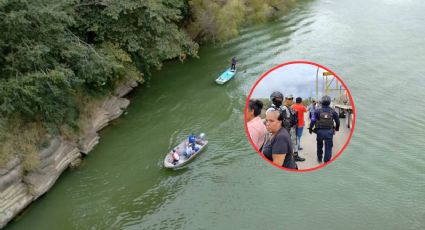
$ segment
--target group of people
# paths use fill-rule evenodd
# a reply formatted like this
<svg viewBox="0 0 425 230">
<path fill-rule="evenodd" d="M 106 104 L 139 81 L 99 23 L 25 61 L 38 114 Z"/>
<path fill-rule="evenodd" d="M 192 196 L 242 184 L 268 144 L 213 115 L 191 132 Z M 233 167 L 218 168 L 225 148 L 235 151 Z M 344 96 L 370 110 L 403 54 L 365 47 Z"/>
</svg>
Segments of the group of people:
<svg viewBox="0 0 425 230">
<path fill-rule="evenodd" d="M 280 92 L 276 91 L 270 95 L 271 105 L 266 111 L 265 116 L 265 125 L 260 116 L 263 108 L 263 103 L 259 100 L 250 100 L 248 105 L 247 118 L 248 122 L 247 125 L 250 137 L 258 149 L 267 159 L 280 166 L 292 169 L 299 169 L 295 161 L 305 161 L 305 158 L 301 157 L 299 153 L 303 149 L 301 146 L 301 139 L 305 124 L 304 117 L 304 113 L 309 112 L 310 124 L 308 128 L 311 135 L 313 132 L 317 133 L 317 159 L 320 164 L 323 159 L 323 141 L 325 144 L 325 152 L 324 163 L 331 159 L 333 142 L 332 141 L 334 133 L 339 130 L 339 119 L 337 114 L 334 110 L 330 108 L 330 102 L 331 100 L 329 96 L 323 96 L 320 108 L 315 100 L 307 109 L 302 103 L 302 97 L 296 97 L 295 105 L 293 102 L 294 97 L 291 94 L 286 97 Z"/>
<path fill-rule="evenodd" d="M 185 141 L 184 146 L 185 146 L 182 155 L 187 159 L 188 159 L 198 152 L 204 143 L 205 134 L 204 136 L 203 132 L 198 139 L 194 134 L 189 135 L 187 141 Z M 180 159 L 180 155 L 176 148 L 174 148 L 170 153 L 173 161 L 172 162 L 175 166 Z"/>
</svg>

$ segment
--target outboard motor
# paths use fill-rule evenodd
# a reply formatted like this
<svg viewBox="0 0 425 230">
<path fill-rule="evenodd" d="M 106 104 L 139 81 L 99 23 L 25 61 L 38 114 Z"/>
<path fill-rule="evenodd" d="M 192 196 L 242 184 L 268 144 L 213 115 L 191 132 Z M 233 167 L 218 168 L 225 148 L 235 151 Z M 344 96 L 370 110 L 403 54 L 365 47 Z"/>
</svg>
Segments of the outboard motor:
<svg viewBox="0 0 425 230">
<path fill-rule="evenodd" d="M 199 138 L 203 141 L 205 141 L 205 137 L 206 137 L 205 133 L 201 133 L 199 136 Z"/>
</svg>

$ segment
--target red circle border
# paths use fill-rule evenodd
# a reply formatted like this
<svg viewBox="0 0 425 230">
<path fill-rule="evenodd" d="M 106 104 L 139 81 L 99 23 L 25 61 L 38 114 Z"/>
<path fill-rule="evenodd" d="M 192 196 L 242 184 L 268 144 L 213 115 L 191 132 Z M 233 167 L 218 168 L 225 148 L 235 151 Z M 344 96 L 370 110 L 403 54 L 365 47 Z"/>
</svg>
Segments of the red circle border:
<svg viewBox="0 0 425 230">
<path fill-rule="evenodd" d="M 356 111 L 353 98 L 350 91 L 341 78 L 329 69 L 319 64 L 310 61 L 296 60 L 298 61 L 293 61 L 280 64 L 270 69 L 266 72 L 256 81 L 254 85 L 251 89 L 246 101 L 245 105 L 244 116 L 244 120 L 245 130 L 249 140 L 252 146 L 263 159 L 271 164 L 276 167 L 287 171 L 296 172 L 307 172 L 316 170 L 324 167 L 331 163 L 339 157 L 345 149 L 349 143 L 352 137 L 355 128 L 356 118 Z M 262 79 L 266 77 L 270 73 L 275 70 L 279 68 L 288 65 L 292 64 L 307 64 L 316 66 L 321 68 L 333 74 L 343 86 L 346 91 L 347 91 L 352 108 L 353 114 L 352 125 L 350 133 L 348 138 L 345 144 L 333 158 L 329 161 L 325 163 L 315 167 L 306 169 L 299 169 L 297 170 L 293 169 L 289 169 L 275 164 L 267 159 L 259 150 L 255 145 L 249 134 L 247 123 L 247 112 L 249 101 L 254 90 Z"/>
</svg>

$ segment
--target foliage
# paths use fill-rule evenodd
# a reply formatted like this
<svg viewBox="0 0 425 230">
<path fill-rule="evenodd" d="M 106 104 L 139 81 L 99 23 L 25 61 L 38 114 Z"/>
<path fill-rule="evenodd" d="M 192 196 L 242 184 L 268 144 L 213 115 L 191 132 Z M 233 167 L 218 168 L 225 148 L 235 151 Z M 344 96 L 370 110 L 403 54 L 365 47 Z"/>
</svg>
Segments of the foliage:
<svg viewBox="0 0 425 230">
<path fill-rule="evenodd" d="M 9 131 L 7 132 L 1 132 L 0 139 L 0 143 L 3 143 L 0 146 L 0 166 L 1 166 L 8 162 L 12 157 L 19 156 L 23 156 L 23 164 L 25 169 L 29 171 L 34 169 L 38 166 L 39 162 L 38 152 L 41 148 L 46 147 L 42 145 L 46 140 L 46 130 L 40 123 L 32 122 L 25 122 L 22 118 L 18 117 L 10 118 L 6 123 L 0 121 L 0 127 L 5 128 Z"/>
<path fill-rule="evenodd" d="M 180 9 L 184 4 L 180 1 L 133 1 L 129 0 L 117 1 L 78 1 L 36 0 L 32 1 L 12 0 L 0 3 L 0 31 L 4 31 L 0 36 L 0 112 L 2 116 L 9 117 L 18 114 L 25 120 L 76 126 L 79 110 L 75 100 L 77 94 L 102 95 L 110 92 L 118 81 L 123 78 L 141 79 L 142 74 L 136 67 L 134 60 L 138 62 L 144 72 L 153 67 L 159 67 L 162 60 L 189 55 L 196 55 L 197 46 L 176 24 L 181 18 Z"/>
<path fill-rule="evenodd" d="M 0 125 L 0 146 L 7 147 L 0 152 L 11 151 L 19 144 L 15 139 L 19 135 L 8 135 L 15 130 L 10 119 L 18 117 L 23 127 L 27 124 L 39 124 L 40 128 L 52 134 L 61 133 L 68 136 L 79 129 L 81 117 L 88 114 L 84 107 L 88 103 L 81 103 L 80 98 L 97 100 L 111 93 L 116 85 L 130 79 L 139 80 L 153 68 L 159 68 L 163 60 L 177 58 L 184 59 L 187 55 L 196 56 L 198 45 L 178 26 L 183 17 L 180 12 L 187 10 L 188 4 L 180 0 L 151 0 L 141 1 L 123 0 L 119 1 L 59 0 L 9 0 L 0 2 L 0 117 L 2 121 Z M 34 148 L 27 147 L 21 151 L 34 152 Z M 30 168 L 35 164 L 29 163 Z"/>
<path fill-rule="evenodd" d="M 209 1 L 199 0 L 189 0 L 190 10 L 190 21 L 187 26 L 187 30 L 191 37 L 197 40 L 203 41 L 212 40 L 226 40 L 237 35 L 238 35 L 239 30 L 243 25 L 267 21 L 282 15 L 289 7 L 295 3 L 295 0 L 213 0 Z"/>
<path fill-rule="evenodd" d="M 128 53 L 140 63 L 140 68 L 145 72 L 149 73 L 149 70 L 153 67 L 159 68 L 163 60 L 189 55 L 196 56 L 198 45 L 192 41 L 188 35 L 178 27 L 177 23 L 182 19 L 181 8 L 184 8 L 184 2 L 180 0 L 150 0 L 144 1 L 123 0 L 119 1 L 104 1 L 102 4 L 94 2 L 82 3 L 76 6 L 76 10 L 79 15 L 80 34 L 89 42 L 100 43 L 107 41 L 117 45 Z"/>
<path fill-rule="evenodd" d="M 237 35 L 240 27 L 247 23 L 264 21 L 277 16 L 277 12 L 282 12 L 292 0 L 145 0 L 139 1 L 127 0 L 0 0 L 0 161 L 5 159 L 5 152 L 18 150 L 22 152 L 35 153 L 41 142 L 46 143 L 44 135 L 61 133 L 72 138 L 76 131 L 90 121 L 86 118 L 91 115 L 94 107 L 119 84 L 131 79 L 140 80 L 154 68 L 159 68 L 164 60 L 179 58 L 183 60 L 188 56 L 197 56 L 198 45 L 192 40 L 224 40 Z M 36 158 L 34 153 L 25 164 L 30 168 L 35 167 Z M 28 133 L 21 136 L 17 131 Z"/>
</svg>

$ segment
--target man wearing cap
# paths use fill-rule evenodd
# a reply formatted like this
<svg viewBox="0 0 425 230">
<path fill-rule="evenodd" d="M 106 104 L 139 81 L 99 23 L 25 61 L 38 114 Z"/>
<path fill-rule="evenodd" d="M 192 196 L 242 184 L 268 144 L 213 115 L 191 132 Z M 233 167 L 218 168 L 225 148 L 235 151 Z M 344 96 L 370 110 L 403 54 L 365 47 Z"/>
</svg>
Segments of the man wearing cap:
<svg viewBox="0 0 425 230">
<path fill-rule="evenodd" d="M 294 98 L 292 94 L 289 94 L 285 99 L 285 104 L 284 102 L 283 110 L 285 111 L 287 123 L 286 127 L 290 135 L 292 144 L 293 145 L 294 157 L 295 161 L 305 161 L 305 158 L 300 157 L 298 153 L 298 149 L 296 148 L 297 144 L 297 138 L 296 134 L 297 124 L 297 113 L 292 108 L 293 102 L 293 98 Z"/>
</svg>

